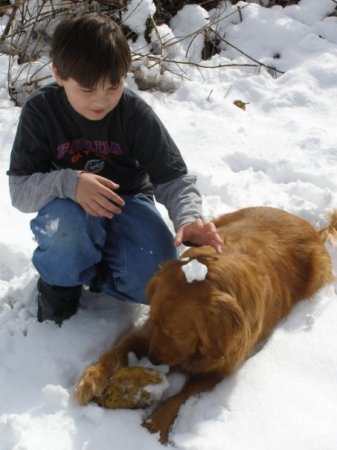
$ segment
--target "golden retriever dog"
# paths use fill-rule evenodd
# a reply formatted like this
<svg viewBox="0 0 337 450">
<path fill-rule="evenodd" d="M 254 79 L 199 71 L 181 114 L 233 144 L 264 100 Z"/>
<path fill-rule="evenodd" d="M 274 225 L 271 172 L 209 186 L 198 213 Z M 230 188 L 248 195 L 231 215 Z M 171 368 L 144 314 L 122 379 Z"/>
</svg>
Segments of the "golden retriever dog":
<svg viewBox="0 0 337 450">
<path fill-rule="evenodd" d="M 213 220 L 223 241 L 222 253 L 218 253 L 210 246 L 194 247 L 187 250 L 178 261 L 174 260 L 165 263 L 151 280 L 148 287 L 149 317 L 143 326 L 128 333 L 99 359 L 97 363 L 86 369 L 75 388 L 75 395 L 80 404 L 86 404 L 94 397 L 102 394 L 116 370 L 128 364 L 128 352 L 133 352 L 139 357 L 148 356 L 151 362 L 169 365 L 172 370 L 178 370 L 187 374 L 187 382 L 180 392 L 162 402 L 143 425 L 152 432 L 159 432 L 161 443 L 168 440 L 169 432 L 182 404 L 191 396 L 211 389 L 228 374 L 232 373 L 252 352 L 256 345 L 267 337 L 279 321 L 286 317 L 296 303 L 311 296 L 326 284 L 333 281 L 331 258 L 324 246 L 322 236 L 304 219 L 279 209 L 268 207 L 251 207 L 223 215 Z M 183 267 L 194 259 L 208 268 L 205 277 L 201 279 L 188 280 Z M 331 224 L 324 232 L 326 236 L 336 229 Z"/>
</svg>

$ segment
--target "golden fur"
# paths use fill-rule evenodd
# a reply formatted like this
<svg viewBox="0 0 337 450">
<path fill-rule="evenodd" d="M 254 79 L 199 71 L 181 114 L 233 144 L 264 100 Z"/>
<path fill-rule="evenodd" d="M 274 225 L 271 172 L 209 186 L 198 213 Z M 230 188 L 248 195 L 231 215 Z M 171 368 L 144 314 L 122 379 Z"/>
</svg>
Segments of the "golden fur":
<svg viewBox="0 0 337 450">
<path fill-rule="evenodd" d="M 333 281 L 331 259 L 323 244 L 323 238 L 309 223 L 297 216 L 275 208 L 257 207 L 244 209 L 213 219 L 218 231 L 223 240 L 222 253 L 218 254 L 211 246 L 189 248 L 179 261 L 169 261 L 155 274 L 148 287 L 148 298 L 151 306 L 149 318 L 143 327 L 132 331 L 101 357 L 99 361 L 84 372 L 75 389 L 78 400 L 82 405 L 103 392 L 109 379 L 118 368 L 127 364 L 127 354 L 132 351 L 139 357 L 148 356 L 153 362 L 166 364 L 187 374 L 189 379 L 181 392 L 161 403 L 144 424 L 151 432 L 160 432 L 160 441 L 166 442 L 171 427 L 181 406 L 190 396 L 212 388 L 225 376 L 233 371 L 247 358 L 258 343 L 268 336 L 279 321 L 287 316 L 294 304 L 303 299 L 311 296 L 324 285 Z M 205 280 L 188 282 L 182 268 L 185 258 L 194 259 L 207 266 L 207 274 Z M 330 233 L 336 228 L 330 225 Z M 324 239 L 328 232 L 324 229 Z"/>
</svg>

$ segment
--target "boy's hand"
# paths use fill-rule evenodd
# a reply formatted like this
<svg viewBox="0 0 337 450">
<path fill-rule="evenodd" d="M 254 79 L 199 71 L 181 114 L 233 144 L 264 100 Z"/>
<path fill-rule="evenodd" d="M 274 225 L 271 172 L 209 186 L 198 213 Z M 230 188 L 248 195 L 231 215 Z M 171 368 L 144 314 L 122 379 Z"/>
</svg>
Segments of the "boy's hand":
<svg viewBox="0 0 337 450">
<path fill-rule="evenodd" d="M 190 242 L 198 246 L 205 245 L 209 245 L 213 247 L 218 253 L 221 253 L 221 245 L 223 241 L 217 232 L 215 225 L 211 222 L 204 223 L 201 219 L 198 219 L 194 222 L 182 225 L 177 232 L 175 239 L 175 246 L 177 247 L 185 242 Z"/>
<path fill-rule="evenodd" d="M 93 216 L 104 217 L 111 219 L 116 214 L 121 214 L 121 208 L 124 204 L 124 200 L 115 193 L 114 190 L 118 189 L 119 185 L 106 178 L 95 174 L 84 172 L 80 174 L 77 186 L 76 197 L 77 202 L 81 205 L 85 212 Z"/>
</svg>

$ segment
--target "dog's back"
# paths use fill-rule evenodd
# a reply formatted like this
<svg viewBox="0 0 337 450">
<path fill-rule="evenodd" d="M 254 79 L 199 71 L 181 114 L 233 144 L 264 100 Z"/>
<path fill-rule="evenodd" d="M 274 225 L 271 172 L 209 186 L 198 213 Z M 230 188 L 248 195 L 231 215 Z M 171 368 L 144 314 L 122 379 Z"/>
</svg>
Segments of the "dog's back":
<svg viewBox="0 0 337 450">
<path fill-rule="evenodd" d="M 219 233 L 224 238 L 224 251 L 229 250 L 246 254 L 270 266 L 271 269 L 286 281 L 291 288 L 295 301 L 302 298 L 309 297 L 325 284 L 333 281 L 331 258 L 324 246 L 323 241 L 326 235 L 322 236 L 313 226 L 300 217 L 282 210 L 270 207 L 253 207 L 242 209 L 233 213 L 223 215 L 213 220 Z"/>
<path fill-rule="evenodd" d="M 184 255 L 204 262 L 208 267 L 207 278 L 235 298 L 250 323 L 251 342 L 252 346 L 268 335 L 279 321 L 288 315 L 291 309 L 298 301 L 309 297 L 326 284 L 333 281 L 331 258 L 324 246 L 323 240 L 318 231 L 302 218 L 279 209 L 268 207 L 251 207 L 217 217 L 214 222 L 224 242 L 221 255 L 217 255 L 211 250 L 213 258 L 209 258 L 210 249 L 205 247 L 189 249 Z"/>
</svg>

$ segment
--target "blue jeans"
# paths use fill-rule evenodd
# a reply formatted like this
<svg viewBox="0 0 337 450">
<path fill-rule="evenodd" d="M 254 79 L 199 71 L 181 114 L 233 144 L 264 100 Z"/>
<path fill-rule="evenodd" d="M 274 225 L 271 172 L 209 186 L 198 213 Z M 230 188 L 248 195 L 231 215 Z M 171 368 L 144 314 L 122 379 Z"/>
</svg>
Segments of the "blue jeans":
<svg viewBox="0 0 337 450">
<path fill-rule="evenodd" d="M 32 260 L 42 279 L 48 284 L 66 287 L 90 283 L 95 277 L 99 277 L 101 290 L 122 300 L 128 300 L 140 303 L 146 303 L 145 289 L 149 280 L 161 264 L 170 259 L 176 259 L 177 256 L 173 241 L 173 237 L 153 203 L 143 194 L 123 196 L 125 203 L 121 214 L 109 219 L 90 216 L 76 203 L 68 199 L 56 199 L 40 210 L 36 218 L 31 221 L 31 228 L 36 238 L 38 246 L 34 252 Z"/>
</svg>

